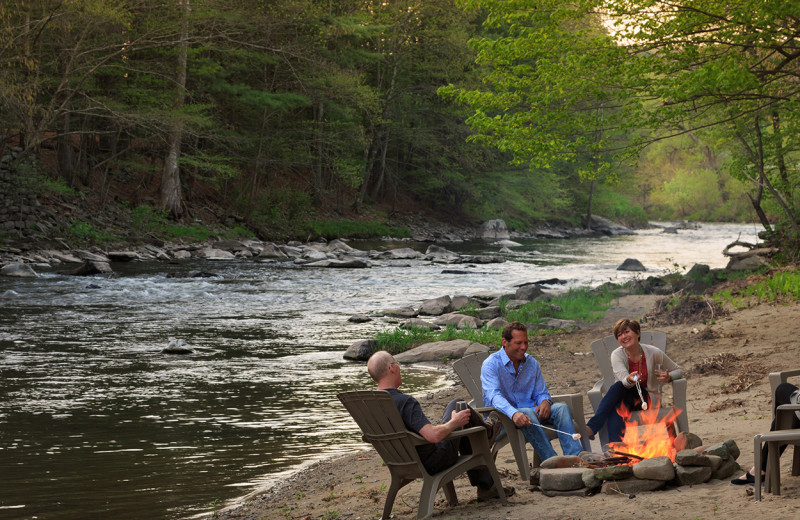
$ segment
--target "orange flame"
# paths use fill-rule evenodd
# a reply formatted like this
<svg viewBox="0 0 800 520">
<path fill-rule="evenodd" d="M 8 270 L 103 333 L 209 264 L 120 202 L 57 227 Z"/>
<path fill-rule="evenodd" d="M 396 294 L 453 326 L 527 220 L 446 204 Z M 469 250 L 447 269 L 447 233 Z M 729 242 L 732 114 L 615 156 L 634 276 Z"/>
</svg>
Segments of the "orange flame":
<svg viewBox="0 0 800 520">
<path fill-rule="evenodd" d="M 659 401 L 651 404 L 648 410 L 638 411 L 638 421 L 632 417 L 632 413 L 622 404 L 617 411 L 625 422 L 625 433 L 621 443 L 615 442 L 609 443 L 610 449 L 639 457 L 644 459 L 663 456 L 667 456 L 674 462 L 676 451 L 674 446 L 675 434 L 673 423 L 681 411 L 672 406 L 659 418 L 661 410 Z M 632 465 L 640 461 L 635 459 L 629 462 Z"/>
</svg>

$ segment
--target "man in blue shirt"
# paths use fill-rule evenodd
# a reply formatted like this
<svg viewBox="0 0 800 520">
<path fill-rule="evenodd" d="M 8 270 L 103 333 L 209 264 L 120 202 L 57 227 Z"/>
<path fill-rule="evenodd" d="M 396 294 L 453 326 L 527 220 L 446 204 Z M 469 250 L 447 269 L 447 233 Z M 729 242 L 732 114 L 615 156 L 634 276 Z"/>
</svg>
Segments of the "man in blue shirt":
<svg viewBox="0 0 800 520">
<path fill-rule="evenodd" d="M 502 332 L 502 349 L 489 356 L 482 365 L 481 378 L 484 405 L 492 407 L 511 418 L 518 428 L 521 428 L 526 439 L 543 460 L 557 455 L 541 425 L 546 424 L 561 432 L 558 436 L 564 455 L 578 455 L 582 449 L 580 442 L 571 436 L 575 433 L 571 414 L 567 405 L 563 403 L 553 403 L 540 369 L 538 361 L 527 353 L 529 345 L 527 329 L 524 324 L 515 321 L 506 326 Z"/>
</svg>

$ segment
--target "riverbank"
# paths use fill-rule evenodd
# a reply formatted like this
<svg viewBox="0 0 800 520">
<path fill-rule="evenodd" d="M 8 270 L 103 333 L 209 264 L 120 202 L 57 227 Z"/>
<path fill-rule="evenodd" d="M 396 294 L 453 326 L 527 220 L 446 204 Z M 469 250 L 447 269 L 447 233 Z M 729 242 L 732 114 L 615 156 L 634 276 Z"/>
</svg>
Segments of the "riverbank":
<svg viewBox="0 0 800 520">
<path fill-rule="evenodd" d="M 610 324 L 619 317 L 649 317 L 646 327 L 667 332 L 669 355 L 683 367 L 689 381 L 689 429 L 709 444 L 733 438 L 742 451 L 738 461 L 747 470 L 753 463 L 753 435 L 769 430 L 770 419 L 769 372 L 796 367 L 796 360 L 800 359 L 800 322 L 797 318 L 800 304 L 755 304 L 743 310 L 728 309 L 709 325 L 688 318 L 681 324 L 664 324 L 653 314 L 658 296 L 629 296 L 621 298 L 592 329 L 535 338 L 529 352 L 539 360 L 552 394 L 586 392 L 599 376 L 589 345 L 592 340 L 610 332 Z M 433 516 L 450 519 L 499 518 L 617 518 L 628 515 L 638 518 L 736 518 L 759 515 L 774 518 L 795 518 L 797 502 L 800 497 L 800 478 L 790 476 L 789 455 L 782 457 L 781 496 L 766 495 L 756 504 L 750 487 L 731 486 L 727 480 L 630 496 L 547 497 L 519 480 L 510 448 L 504 448 L 496 461 L 506 484 L 515 486 L 516 492 L 507 505 L 475 502 L 475 493 L 464 476 L 454 481 L 460 504 L 454 508 L 447 508 L 441 492 Z M 232 507 L 203 516 L 230 519 L 380 518 L 390 475 L 375 452 L 366 446 L 364 451 L 315 464 L 269 490 L 253 493 Z M 418 396 L 429 417 L 438 417 L 445 403 L 454 397 L 467 397 L 466 389 L 456 383 L 450 388 L 437 393 Z M 416 517 L 420 483 L 416 482 L 400 490 L 392 513 L 399 519 Z M 591 406 L 585 397 L 584 412 L 590 418 Z M 599 451 L 599 443 L 592 441 L 593 451 Z M 708 369 L 711 359 L 721 361 Z"/>
</svg>

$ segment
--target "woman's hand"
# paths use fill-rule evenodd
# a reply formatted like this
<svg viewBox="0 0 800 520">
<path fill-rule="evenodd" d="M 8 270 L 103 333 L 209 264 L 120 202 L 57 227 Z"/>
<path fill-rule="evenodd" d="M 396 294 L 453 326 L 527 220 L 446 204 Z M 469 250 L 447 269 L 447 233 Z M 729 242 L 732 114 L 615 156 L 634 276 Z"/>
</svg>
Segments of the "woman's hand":
<svg viewBox="0 0 800 520">
<path fill-rule="evenodd" d="M 655 370 L 656 377 L 659 382 L 664 383 L 668 383 L 672 381 L 672 378 L 668 370 L 659 371 L 661 370 Z"/>
<path fill-rule="evenodd" d="M 634 371 L 634 372 L 629 373 L 627 377 L 627 381 L 630 385 L 634 384 L 639 376 L 639 372 L 638 371 Z"/>
</svg>

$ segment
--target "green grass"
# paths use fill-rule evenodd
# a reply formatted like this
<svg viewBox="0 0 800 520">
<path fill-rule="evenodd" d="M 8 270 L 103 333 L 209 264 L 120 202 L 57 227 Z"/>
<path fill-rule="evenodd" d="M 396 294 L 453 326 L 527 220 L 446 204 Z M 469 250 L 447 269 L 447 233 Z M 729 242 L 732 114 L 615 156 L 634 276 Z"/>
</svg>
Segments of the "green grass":
<svg viewBox="0 0 800 520">
<path fill-rule="evenodd" d="M 608 288 L 600 290 L 580 289 L 570 290 L 565 294 L 546 302 L 531 302 L 518 309 L 506 312 L 504 300 L 500 302 L 501 311 L 507 321 L 520 321 L 524 323 L 537 323 L 552 317 L 567 320 L 597 321 L 610 306 L 610 301 L 617 297 L 617 291 Z M 443 330 L 433 331 L 421 328 L 395 329 L 378 333 L 375 338 L 377 342 L 376 350 L 385 350 L 393 354 L 397 354 L 424 343 L 462 339 L 486 345 L 495 350 L 501 348 L 501 331 L 487 328 L 458 330 L 453 326 L 448 326 Z M 461 310 L 478 312 L 473 304 Z M 534 331 L 531 335 L 546 335 L 549 331 Z M 562 311 L 555 311 L 553 305 L 559 306 Z"/>
<path fill-rule="evenodd" d="M 305 226 L 312 235 L 323 237 L 329 240 L 339 238 L 353 238 L 366 239 L 387 236 L 398 238 L 403 238 L 410 237 L 410 232 L 407 228 L 401 227 L 392 227 L 376 221 L 356 221 L 334 220 L 319 220 L 315 221 L 308 221 Z"/>
<path fill-rule="evenodd" d="M 800 299 L 800 272 L 794 271 L 779 271 L 752 284 L 733 290 L 727 289 L 714 293 L 713 298 L 720 303 L 727 303 L 739 309 L 747 307 L 752 300 L 761 303 L 767 303 L 797 300 Z"/>
<path fill-rule="evenodd" d="M 103 230 L 99 230 L 90 224 L 86 222 L 76 219 L 71 222 L 67 230 L 72 239 L 81 242 L 91 243 L 108 242 L 115 240 L 115 237 L 111 234 Z"/>
<path fill-rule="evenodd" d="M 454 326 L 448 326 L 443 330 L 434 331 L 426 329 L 413 327 L 408 329 L 396 328 L 392 330 L 378 333 L 376 337 L 377 344 L 376 351 L 385 350 L 393 354 L 397 354 L 424 343 L 462 339 L 483 344 L 495 348 L 499 348 L 501 344 L 500 331 L 484 327 L 480 329 L 458 329 Z"/>
<path fill-rule="evenodd" d="M 165 236 L 171 238 L 185 238 L 195 241 L 205 241 L 215 233 L 201 224 L 194 223 L 186 225 L 169 222 L 167 216 L 168 212 L 145 205 L 139 205 L 130 212 L 134 229 L 142 233 L 151 233 Z M 227 230 L 223 234 L 224 238 L 232 239 L 253 237 L 254 233 L 248 229 L 241 226 L 237 226 Z"/>
<path fill-rule="evenodd" d="M 211 232 L 206 228 L 198 224 L 185 225 L 181 225 L 168 225 L 163 228 L 163 232 L 167 235 L 176 238 L 187 238 L 193 241 L 206 241 L 211 234 Z"/>
<path fill-rule="evenodd" d="M 610 303 L 617 295 L 616 291 L 606 288 L 598 291 L 585 288 L 570 289 L 566 294 L 556 297 L 549 301 L 534 301 L 504 314 L 506 321 L 519 321 L 525 323 L 538 323 L 551 318 L 592 322 L 601 318 L 606 310 L 611 307 Z"/>
</svg>

